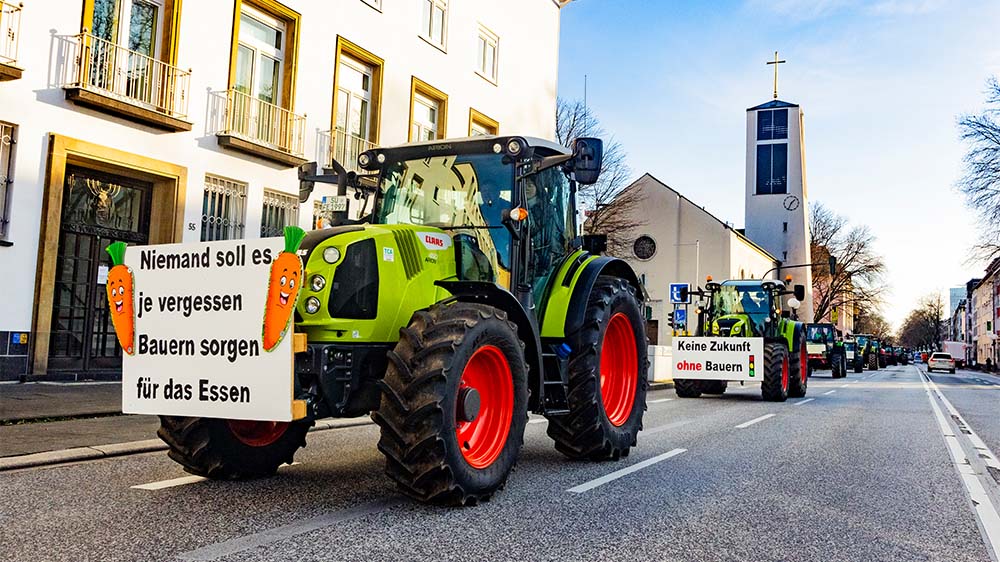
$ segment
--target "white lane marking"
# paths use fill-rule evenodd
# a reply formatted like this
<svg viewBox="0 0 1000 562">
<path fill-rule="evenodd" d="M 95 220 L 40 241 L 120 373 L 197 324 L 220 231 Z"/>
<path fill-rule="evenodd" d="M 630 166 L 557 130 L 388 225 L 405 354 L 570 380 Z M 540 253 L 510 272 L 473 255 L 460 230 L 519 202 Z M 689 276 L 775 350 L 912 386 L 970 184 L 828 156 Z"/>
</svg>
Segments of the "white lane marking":
<svg viewBox="0 0 1000 562">
<path fill-rule="evenodd" d="M 584 483 L 567 490 L 567 492 L 576 493 L 583 493 L 602 485 L 620 478 L 647 467 L 683 453 L 688 450 L 678 448 L 646 460 L 596 479 Z"/>
<path fill-rule="evenodd" d="M 184 485 L 205 481 L 207 478 L 199 476 L 187 476 L 167 480 L 132 486 L 131 489 L 150 490 L 157 490 Z"/>
<path fill-rule="evenodd" d="M 860 382 L 860 380 L 853 380 L 848 382 L 851 384 L 855 384 Z"/>
<path fill-rule="evenodd" d="M 735 428 L 742 429 L 750 426 L 760 422 L 776 416 L 776 414 L 767 414 L 735 426 Z"/>
<path fill-rule="evenodd" d="M 967 436 L 980 457 L 984 460 L 985 464 L 995 469 L 1000 470 L 1000 462 L 995 455 L 978 435 L 971 427 L 947 398 L 943 394 L 938 387 L 932 380 L 928 380 L 927 383 L 933 391 L 941 400 L 952 417 L 963 432 Z"/>
<path fill-rule="evenodd" d="M 816 399 L 812 398 L 809 398 L 795 403 L 792 405 L 799 405 L 807 403 Z"/>
<path fill-rule="evenodd" d="M 930 387 L 927 383 L 929 377 L 921 373 L 921 381 L 925 390 L 941 432 L 954 465 L 959 474 L 971 501 L 973 509 L 994 556 L 1000 551 L 1000 516 L 973 468 L 966 457 L 956 436 L 949 426 L 944 415 L 934 400 Z"/>
<path fill-rule="evenodd" d="M 842 384 L 844 385 L 840 385 L 840 388 L 847 388 L 850 386 L 847 384 Z"/>
<path fill-rule="evenodd" d="M 652 428 L 648 429 L 644 429 L 642 432 L 643 435 L 653 434 L 672 429 L 691 423 L 694 420 L 684 420 L 666 424 Z"/>
<path fill-rule="evenodd" d="M 210 561 L 263 546 L 343 522 L 382 512 L 403 503 L 403 498 L 393 497 L 387 499 L 360 505 L 355 507 L 326 514 L 256 533 L 204 546 L 194 550 L 178 554 L 177 558 L 188 561 Z"/>
<path fill-rule="evenodd" d="M 647 404 L 661 403 L 673 400 L 673 398 L 663 398 L 661 399 L 651 400 L 647 401 Z"/>
<path fill-rule="evenodd" d="M 836 392 L 836 390 L 831 390 L 824 393 L 823 394 L 823 395 L 827 395 L 832 394 Z"/>
<path fill-rule="evenodd" d="M 533 419 L 529 419 L 528 424 L 535 424 L 546 423 L 548 420 L 545 418 L 535 418 Z"/>
<path fill-rule="evenodd" d="M 193 475 L 182 477 L 132 486 L 131 489 L 135 489 L 151 491 L 197 483 L 208 480 L 208 478 Z M 294 463 L 281 465 L 281 467 L 299 465 L 301 462 L 295 461 Z"/>
</svg>

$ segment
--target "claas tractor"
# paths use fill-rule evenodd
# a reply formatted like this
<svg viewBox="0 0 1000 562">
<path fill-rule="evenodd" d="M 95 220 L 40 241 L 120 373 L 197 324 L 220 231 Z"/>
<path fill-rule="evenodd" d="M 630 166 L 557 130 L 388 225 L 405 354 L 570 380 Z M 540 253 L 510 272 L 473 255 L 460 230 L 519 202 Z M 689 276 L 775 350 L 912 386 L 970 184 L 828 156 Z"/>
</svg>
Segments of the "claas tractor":
<svg viewBox="0 0 1000 562">
<path fill-rule="evenodd" d="M 704 394 L 724 394 L 730 382 L 760 382 L 763 400 L 784 401 L 789 397 L 806 396 L 809 372 L 804 324 L 791 318 L 791 312 L 799 306 L 805 295 L 805 288 L 800 284 L 789 290 L 787 284 L 779 280 L 730 280 L 719 283 L 709 281 L 704 290 L 690 291 L 702 301 L 698 307 L 695 337 L 675 337 L 673 341 L 675 394 L 684 398 L 696 398 Z M 795 295 L 787 303 L 788 308 L 782 311 L 781 298 L 787 295 Z"/>
<path fill-rule="evenodd" d="M 865 369 L 877 369 L 877 358 L 873 364 L 872 359 L 874 346 L 874 336 L 870 334 L 855 334 L 856 348 L 854 363 L 854 373 L 860 373 Z"/>
<path fill-rule="evenodd" d="M 329 228 L 308 232 L 298 251 L 304 265 L 304 285 L 294 315 L 294 332 L 306 335 L 307 346 L 294 358 L 294 395 L 308 404 L 306 418 L 288 423 L 164 417 L 159 434 L 170 447 L 169 455 L 193 473 L 223 480 L 269 476 L 304 444 L 307 431 L 319 418 L 370 416 L 381 430 L 377 448 L 385 457 L 385 471 L 403 493 L 425 502 L 469 506 L 488 499 L 504 485 L 520 453 L 529 411 L 545 416 L 555 448 L 568 458 L 597 461 L 621 459 L 635 446 L 646 404 L 648 359 L 641 286 L 635 273 L 624 261 L 599 255 L 605 242 L 600 236 L 576 236 L 576 185 L 596 183 L 602 163 L 602 142 L 596 138 L 577 139 L 571 150 L 551 142 L 521 136 L 487 136 L 372 149 L 359 155 L 357 173 L 334 161 L 331 169 L 307 164 L 300 169 L 300 200 L 305 201 L 317 183 L 334 184 L 339 197 L 353 192 L 360 210 L 355 221 L 338 209 Z"/>
<path fill-rule="evenodd" d="M 847 377 L 847 360 L 844 341 L 839 336 L 835 326 L 829 323 L 811 323 L 806 326 L 807 336 L 807 348 L 809 367 L 813 369 L 831 369 L 833 379 Z"/>
</svg>

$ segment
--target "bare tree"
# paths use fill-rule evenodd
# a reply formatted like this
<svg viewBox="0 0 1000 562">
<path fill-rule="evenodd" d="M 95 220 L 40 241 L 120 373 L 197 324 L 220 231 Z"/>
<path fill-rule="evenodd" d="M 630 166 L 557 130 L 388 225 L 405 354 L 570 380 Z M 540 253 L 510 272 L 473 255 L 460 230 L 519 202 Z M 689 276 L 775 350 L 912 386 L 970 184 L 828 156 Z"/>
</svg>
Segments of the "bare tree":
<svg viewBox="0 0 1000 562">
<path fill-rule="evenodd" d="M 986 107 L 980 113 L 961 116 L 958 123 L 961 139 L 967 143 L 967 151 L 964 157 L 965 171 L 958 183 L 959 189 L 965 194 L 968 206 L 977 212 L 982 229 L 979 242 L 973 249 L 974 257 L 989 260 L 1000 257 L 1000 119 L 1000 81 L 994 76 L 987 81 Z"/>
<path fill-rule="evenodd" d="M 855 333 L 866 334 L 871 334 L 883 341 L 887 340 L 891 335 L 891 327 L 887 320 L 878 311 L 870 310 L 871 311 L 862 310 L 860 314 L 855 319 Z"/>
<path fill-rule="evenodd" d="M 877 311 L 880 307 L 887 288 L 884 280 L 885 268 L 883 258 L 874 251 L 875 237 L 867 226 L 850 226 L 846 219 L 817 202 L 810 209 L 811 254 L 813 262 L 821 265 L 813 265 L 813 295 L 814 317 L 820 319 L 828 315 L 834 307 L 852 306 L 866 311 Z M 837 268 L 832 276 L 827 264 L 831 255 L 837 258 Z"/>
<path fill-rule="evenodd" d="M 925 296 L 919 301 L 917 307 L 909 313 L 899 331 L 899 339 L 902 344 L 910 348 L 940 350 L 943 337 L 944 313 L 945 305 L 940 293 L 934 293 Z"/>
<path fill-rule="evenodd" d="M 581 186 L 577 196 L 577 206 L 586 211 L 585 229 L 587 233 L 608 235 L 608 252 L 613 255 L 624 255 L 630 248 L 629 232 L 644 224 L 639 218 L 640 198 L 635 191 L 626 191 L 631 174 L 623 147 L 613 137 L 609 138 L 597 119 L 582 101 L 569 101 L 561 98 L 557 100 L 556 123 L 556 135 L 558 143 L 568 146 L 575 139 L 581 137 L 599 137 L 605 140 L 601 174 L 598 183 L 588 186 Z"/>
</svg>

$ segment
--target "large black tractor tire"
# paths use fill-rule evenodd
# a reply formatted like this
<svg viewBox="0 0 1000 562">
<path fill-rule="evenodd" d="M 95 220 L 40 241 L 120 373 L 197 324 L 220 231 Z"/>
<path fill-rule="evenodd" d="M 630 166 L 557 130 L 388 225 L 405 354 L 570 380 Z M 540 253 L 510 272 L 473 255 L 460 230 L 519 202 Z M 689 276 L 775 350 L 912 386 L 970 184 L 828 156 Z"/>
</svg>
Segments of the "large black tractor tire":
<svg viewBox="0 0 1000 562">
<path fill-rule="evenodd" d="M 292 464 L 294 453 L 300 448 L 305 446 L 305 437 L 314 421 L 280 422 L 250 422 L 212 418 L 160 416 L 161 426 L 156 434 L 169 446 L 168 456 L 183 466 L 187 472 L 214 479 L 229 480 L 257 478 L 273 475 L 281 464 Z"/>
<path fill-rule="evenodd" d="M 843 353 L 840 355 L 841 375 L 842 378 L 846 378 L 848 375 L 848 367 L 847 362 L 846 355 L 847 354 Z"/>
<path fill-rule="evenodd" d="M 765 401 L 783 402 L 788 398 L 790 377 L 789 368 L 790 370 L 787 345 L 783 343 L 765 343 L 764 356 L 764 373 L 761 386 L 762 396 Z"/>
<path fill-rule="evenodd" d="M 810 367 L 808 363 L 807 351 L 805 342 L 800 340 L 798 351 L 794 351 L 789 354 L 789 379 L 787 397 L 800 398 L 806 396 L 807 392 L 808 381 L 810 374 Z"/>
<path fill-rule="evenodd" d="M 863 362 L 856 359 L 854 361 L 853 360 L 854 364 L 853 370 L 855 374 L 864 372 L 863 371 Z"/>
<path fill-rule="evenodd" d="M 728 385 L 728 381 L 708 380 L 700 381 L 702 390 L 701 390 L 704 394 L 723 395 L 727 389 Z"/>
<path fill-rule="evenodd" d="M 878 365 L 878 358 L 874 354 L 870 354 L 868 358 L 868 362 L 867 369 L 870 370 L 878 370 L 879 366 Z"/>
<path fill-rule="evenodd" d="M 845 374 L 841 368 L 841 362 L 838 355 L 831 355 L 830 361 L 832 378 L 836 379 L 845 376 Z"/>
<path fill-rule="evenodd" d="M 676 395 L 681 398 L 699 398 L 702 393 L 702 388 L 701 381 L 689 379 L 675 379 L 673 380 Z"/>
<path fill-rule="evenodd" d="M 633 287 L 623 279 L 600 275 L 592 289 L 581 328 L 567 338 L 572 350 L 568 364 L 569 375 L 568 414 L 549 417 L 548 434 L 555 442 L 556 449 L 571 459 L 614 460 L 627 456 L 631 447 L 636 445 L 638 432 L 642 429 L 642 419 L 646 406 L 648 360 L 647 355 L 648 342 L 640 306 Z"/>
<path fill-rule="evenodd" d="M 523 344 L 518 337 L 516 325 L 509 321 L 505 312 L 487 305 L 447 301 L 414 314 L 409 325 L 400 331 L 400 341 L 389 354 L 389 366 L 381 384 L 382 396 L 380 407 L 371 417 L 382 429 L 378 447 L 386 459 L 386 473 L 404 493 L 420 501 L 450 505 L 474 505 L 488 500 L 503 487 L 518 458 L 527 421 L 528 377 Z"/>
</svg>

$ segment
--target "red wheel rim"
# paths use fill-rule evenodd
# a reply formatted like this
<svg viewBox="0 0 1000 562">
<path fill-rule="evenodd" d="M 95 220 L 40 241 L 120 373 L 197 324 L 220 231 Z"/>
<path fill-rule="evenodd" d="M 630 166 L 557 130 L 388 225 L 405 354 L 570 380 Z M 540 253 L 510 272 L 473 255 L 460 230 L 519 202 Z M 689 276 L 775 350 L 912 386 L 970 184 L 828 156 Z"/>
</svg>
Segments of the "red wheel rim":
<svg viewBox="0 0 1000 562">
<path fill-rule="evenodd" d="M 285 432 L 289 426 L 288 422 L 261 421 L 243 420 L 227 420 L 228 425 L 232 433 L 238 440 L 246 445 L 253 447 L 261 447 L 269 445 L 278 440 Z"/>
<path fill-rule="evenodd" d="M 600 388 L 603 405 L 607 416 L 613 426 L 622 426 L 630 417 L 633 407 L 637 382 L 638 362 L 635 336 L 630 322 L 624 313 L 616 313 L 611 317 L 606 330 L 601 350 L 600 373 Z"/>
<path fill-rule="evenodd" d="M 805 343 L 802 342 L 800 352 L 800 373 L 801 381 L 803 385 L 806 383 L 807 375 L 807 370 L 808 364 L 807 353 Z"/>
<path fill-rule="evenodd" d="M 782 362 L 782 389 L 787 390 L 789 383 L 789 366 L 790 362 L 788 356 L 784 355 Z"/>
<path fill-rule="evenodd" d="M 504 448 L 509 434 L 514 407 L 514 396 L 512 376 L 507 359 L 498 347 L 488 345 L 478 349 L 469 360 L 463 372 L 456 395 L 456 433 L 458 444 L 463 456 L 470 466 L 480 469 L 490 466 L 498 457 Z M 458 418 L 459 407 L 458 400 L 463 394 L 463 389 L 470 388 L 478 392 L 480 399 L 480 406 L 478 414 L 471 422 Z"/>
</svg>

